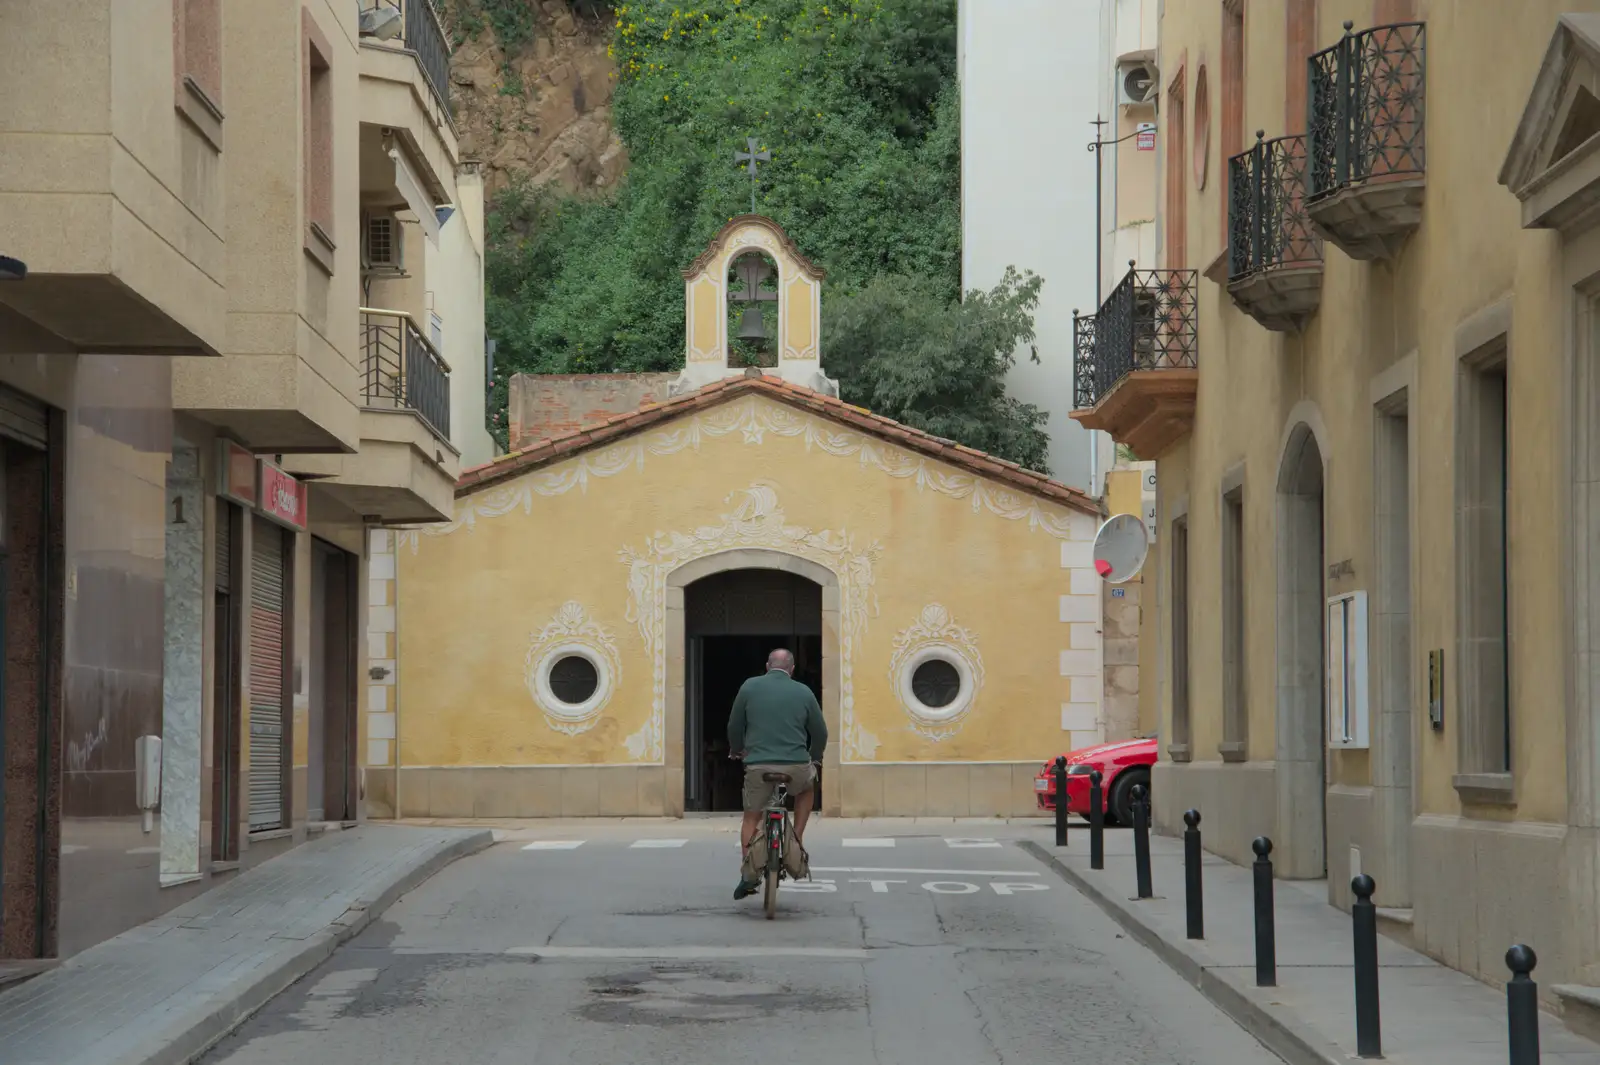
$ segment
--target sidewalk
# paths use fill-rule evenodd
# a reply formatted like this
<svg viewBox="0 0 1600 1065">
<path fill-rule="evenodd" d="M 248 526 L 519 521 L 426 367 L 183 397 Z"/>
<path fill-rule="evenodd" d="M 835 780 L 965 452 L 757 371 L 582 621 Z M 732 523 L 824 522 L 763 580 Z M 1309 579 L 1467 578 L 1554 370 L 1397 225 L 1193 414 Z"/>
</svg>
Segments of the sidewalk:
<svg viewBox="0 0 1600 1065">
<path fill-rule="evenodd" d="M 184 1065 L 294 981 L 308 972 L 396 900 L 449 863 L 490 844 L 488 831 L 370 825 L 324 836 L 247 871 L 164 916 L 74 956 L 59 967 L 0 994 L 0 1060 L 9 1065 Z"/>
<path fill-rule="evenodd" d="M 1182 845 L 1179 839 L 1151 836 L 1153 900 L 1132 901 L 1136 888 L 1131 831 L 1105 833 L 1105 869 L 1089 869 L 1089 831 L 1074 823 L 1068 849 L 1026 841 L 1023 846 L 1046 861 L 1261 1042 L 1291 1065 L 1345 1065 L 1356 1060 L 1351 917 L 1288 882 L 1275 883 L 1277 988 L 1255 987 L 1252 873 L 1208 853 L 1204 860 L 1205 941 L 1186 940 Z M 1382 1048 L 1386 1060 L 1414 1065 L 1504 1065 L 1509 1060 L 1505 994 L 1380 935 L 1379 947 Z M 1600 1045 L 1576 1036 L 1555 1017 L 1541 1013 L 1541 1057 L 1545 1065 L 1600 1064 Z"/>
</svg>

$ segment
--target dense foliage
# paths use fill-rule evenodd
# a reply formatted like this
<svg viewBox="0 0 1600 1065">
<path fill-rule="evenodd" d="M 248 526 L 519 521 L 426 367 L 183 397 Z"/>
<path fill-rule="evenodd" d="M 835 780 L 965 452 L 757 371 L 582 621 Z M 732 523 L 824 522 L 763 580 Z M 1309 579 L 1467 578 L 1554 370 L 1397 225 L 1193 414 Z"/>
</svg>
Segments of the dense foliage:
<svg viewBox="0 0 1600 1065">
<path fill-rule="evenodd" d="M 829 272 L 823 305 L 824 364 L 850 397 L 887 415 L 1034 466 L 1043 461 L 1040 413 L 1005 400 L 999 381 L 1016 343 L 1032 339 L 1031 312 L 1038 282 L 1012 278 L 993 293 L 960 303 L 959 102 L 955 82 L 956 0 L 706 0 L 692 6 L 663 0 L 636 0 L 614 7 L 611 50 L 619 69 L 613 116 L 629 154 L 629 173 L 621 188 L 605 196 L 571 196 L 517 186 L 496 197 L 489 223 L 489 323 L 502 369 L 515 372 L 664 371 L 682 363 L 684 310 L 681 271 L 730 217 L 750 210 L 751 183 L 732 155 L 751 136 L 773 154 L 760 176 L 757 209 L 778 221 L 807 255 Z M 508 0 L 480 0 L 490 16 Z M 505 373 L 495 396 L 503 410 Z"/>
</svg>

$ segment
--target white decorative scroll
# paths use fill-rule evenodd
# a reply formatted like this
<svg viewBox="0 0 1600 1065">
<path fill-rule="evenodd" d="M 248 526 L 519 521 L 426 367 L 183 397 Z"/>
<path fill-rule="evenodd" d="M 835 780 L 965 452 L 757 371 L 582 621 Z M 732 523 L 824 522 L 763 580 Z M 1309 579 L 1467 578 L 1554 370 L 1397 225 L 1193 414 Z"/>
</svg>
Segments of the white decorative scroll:
<svg viewBox="0 0 1600 1065">
<path fill-rule="evenodd" d="M 807 449 L 854 460 L 863 468 L 874 468 L 894 478 L 912 481 L 919 490 L 968 501 L 975 513 L 985 511 L 1007 520 L 1027 522 L 1030 528 L 1062 540 L 1071 538 L 1072 513 L 1065 506 L 1056 506 L 860 433 L 833 427 L 831 423 L 774 401 L 747 396 L 669 424 L 667 428 L 586 452 L 553 467 L 532 472 L 509 483 L 456 499 L 454 520 L 421 528 L 426 536 L 450 535 L 462 529 L 472 530 L 477 522 L 519 511 L 531 513 L 536 496 L 555 497 L 575 490 L 586 493 L 591 483 L 644 467 L 648 457 L 663 457 L 698 448 L 708 440 L 737 435 L 747 445 L 760 445 L 766 434 L 803 440 Z M 416 529 L 396 534 L 416 552 L 419 541 Z"/>
<path fill-rule="evenodd" d="M 551 728 L 568 736 L 576 736 L 590 729 L 597 723 L 621 676 L 621 659 L 612 633 L 605 626 L 589 617 L 582 605 L 575 601 L 567 601 L 548 623 L 531 636 L 525 663 L 525 684 Z M 588 660 L 597 672 L 597 684 L 594 692 L 579 704 L 568 704 L 552 691 L 549 681 L 551 670 L 556 663 L 569 655 L 578 655 Z"/>
<path fill-rule="evenodd" d="M 984 669 L 975 634 L 956 623 L 946 608 L 936 602 L 925 606 L 916 622 L 896 634 L 889 666 L 890 683 L 915 732 L 935 742 L 954 736 L 976 704 L 984 680 Z M 954 667 L 960 677 L 960 689 L 952 702 L 942 707 L 927 707 L 913 691 L 913 677 L 919 667 L 931 660 L 942 660 Z"/>
<path fill-rule="evenodd" d="M 853 537 L 842 531 L 816 531 L 789 523 L 779 503 L 776 488 L 771 482 L 760 481 L 727 497 L 726 502 L 738 501 L 732 513 L 721 515 L 721 524 L 701 527 L 689 532 L 657 532 L 640 548 L 624 547 L 619 554 L 627 567 L 630 598 L 627 619 L 636 623 L 654 670 L 653 708 L 648 724 L 625 742 L 636 759 L 663 762 L 666 697 L 666 593 L 668 576 L 685 563 L 722 552 L 744 548 L 766 548 L 803 558 L 830 569 L 838 581 L 841 609 L 839 658 L 841 751 L 845 761 L 871 758 L 878 740 L 859 725 L 854 716 L 852 663 L 855 651 L 877 606 L 873 595 L 874 565 L 882 549 L 876 542 L 859 549 Z"/>
</svg>

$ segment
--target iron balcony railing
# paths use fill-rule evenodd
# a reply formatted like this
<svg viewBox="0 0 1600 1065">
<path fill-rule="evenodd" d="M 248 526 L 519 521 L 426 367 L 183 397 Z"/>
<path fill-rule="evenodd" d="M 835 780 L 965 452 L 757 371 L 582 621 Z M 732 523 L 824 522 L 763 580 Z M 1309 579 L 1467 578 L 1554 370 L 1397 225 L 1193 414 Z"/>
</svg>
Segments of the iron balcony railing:
<svg viewBox="0 0 1600 1065">
<path fill-rule="evenodd" d="M 402 16 L 401 39 L 407 49 L 415 53 L 427 80 L 439 104 L 447 113 L 451 113 L 449 82 L 450 49 L 447 36 L 431 0 L 363 0 L 363 7 L 385 8 L 399 11 Z"/>
<path fill-rule="evenodd" d="M 1075 400 L 1077 409 L 1093 408 L 1126 376 L 1134 371 L 1197 368 L 1197 270 L 1152 269 L 1143 271 L 1130 264 L 1130 270 L 1092 317 L 1075 316 Z"/>
<path fill-rule="evenodd" d="M 1311 227 L 1306 208 L 1306 139 L 1302 134 L 1265 140 L 1258 130 L 1256 146 L 1229 159 L 1229 280 L 1233 280 L 1281 266 L 1308 266 L 1322 262 L 1322 242 Z"/>
<path fill-rule="evenodd" d="M 418 414 L 443 440 L 450 440 L 450 367 L 425 334 L 406 312 L 361 307 L 362 345 L 362 401 L 364 406 L 385 409 L 410 410 Z"/>
<path fill-rule="evenodd" d="M 1346 21 L 1344 36 L 1335 44 L 1308 57 L 1308 192 L 1313 200 L 1350 185 L 1388 176 L 1425 173 L 1425 23 L 1419 22 L 1398 23 L 1350 33 L 1353 23 Z"/>
</svg>

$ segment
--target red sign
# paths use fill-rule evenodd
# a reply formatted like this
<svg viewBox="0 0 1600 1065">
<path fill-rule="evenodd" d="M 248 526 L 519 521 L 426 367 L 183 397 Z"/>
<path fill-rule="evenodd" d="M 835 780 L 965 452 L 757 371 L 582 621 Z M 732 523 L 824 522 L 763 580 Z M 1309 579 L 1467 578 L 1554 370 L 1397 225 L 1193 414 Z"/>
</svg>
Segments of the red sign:
<svg viewBox="0 0 1600 1065">
<path fill-rule="evenodd" d="M 256 505 L 256 456 L 232 441 L 220 440 L 218 448 L 218 494 L 247 507 Z"/>
<path fill-rule="evenodd" d="M 263 516 L 294 529 L 304 531 L 307 527 L 307 486 L 271 462 L 263 459 L 259 461 L 260 496 L 257 505 Z"/>
<path fill-rule="evenodd" d="M 1136 151 L 1154 151 L 1156 146 L 1156 132 L 1153 124 L 1142 124 L 1136 134 Z"/>
</svg>

